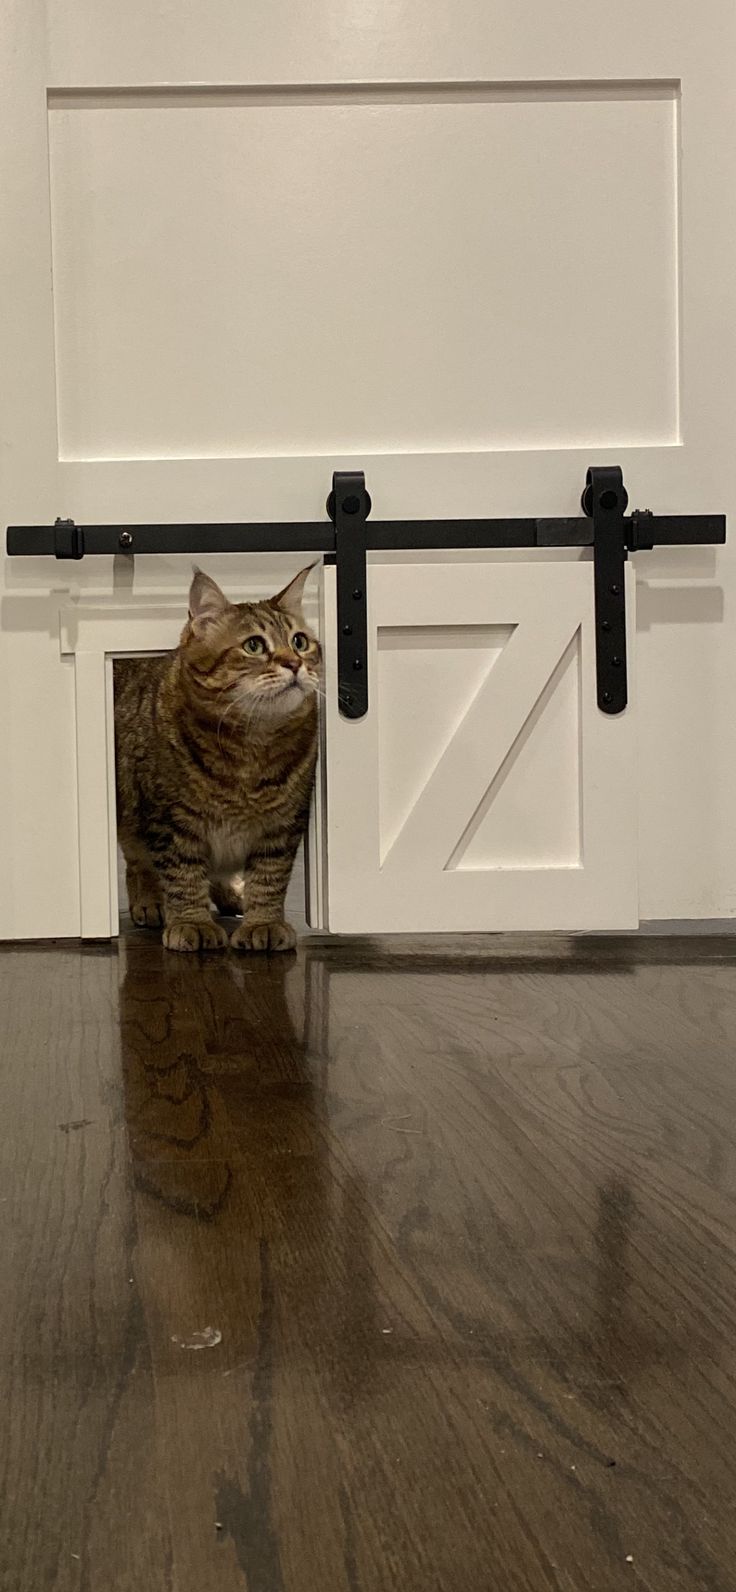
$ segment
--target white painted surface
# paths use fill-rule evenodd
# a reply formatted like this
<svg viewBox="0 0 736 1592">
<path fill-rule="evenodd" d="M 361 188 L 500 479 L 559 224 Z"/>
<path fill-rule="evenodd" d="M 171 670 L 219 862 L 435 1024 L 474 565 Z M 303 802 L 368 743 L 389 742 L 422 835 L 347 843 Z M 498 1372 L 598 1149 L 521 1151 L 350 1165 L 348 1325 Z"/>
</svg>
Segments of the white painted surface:
<svg viewBox="0 0 736 1592">
<path fill-rule="evenodd" d="M 675 144 L 676 101 L 672 87 L 607 96 L 476 88 L 464 93 L 429 87 L 422 92 L 297 94 L 143 98 L 52 99 L 49 119 L 60 453 L 66 460 L 343 452 L 442 451 L 677 441 Z M 580 216 L 600 188 L 626 228 L 582 230 Z M 607 322 L 606 382 L 589 382 L 590 326 Z M 359 213 L 345 221 L 345 194 L 359 194 Z M 120 227 L 135 209 L 135 226 Z"/>
<path fill-rule="evenodd" d="M 736 511 L 731 465 L 736 394 L 736 291 L 732 208 L 723 199 L 736 188 L 732 80 L 736 19 L 730 0 L 686 4 L 521 0 L 412 0 L 350 9 L 329 0 L 296 11 L 281 0 L 256 9 L 225 0 L 171 9 L 88 0 L 7 0 L 0 19 L 5 80 L 0 106 L 0 174 L 4 203 L 0 291 L 3 300 L 0 498 L 1 523 L 49 523 L 60 513 L 86 520 L 313 518 L 321 514 L 332 469 L 366 461 L 377 516 L 574 513 L 587 464 L 620 461 L 634 500 L 665 512 Z M 736 914 L 736 727 L 732 622 L 736 569 L 733 549 L 641 555 L 638 641 L 640 914 L 692 918 Z M 184 603 L 188 561 L 167 558 L 130 568 L 3 560 L 0 600 L 1 871 L 0 936 L 78 933 L 81 925 L 74 666 L 58 649 L 59 588 L 133 609 L 153 593 Z M 427 365 L 407 402 L 404 369 L 384 346 L 387 415 L 396 383 L 404 397 L 383 434 L 376 363 L 356 385 L 352 354 L 372 351 L 359 253 L 355 294 L 335 294 L 342 344 L 336 360 L 322 297 L 343 248 L 333 198 L 359 123 L 372 129 L 359 148 L 369 213 L 367 257 L 396 258 L 396 278 L 385 276 L 389 301 L 413 238 L 388 226 L 390 195 L 413 194 L 420 236 L 428 238 L 429 197 L 449 198 L 465 230 L 461 260 L 442 228 L 426 262 L 427 302 L 462 327 L 458 274 L 474 285 L 473 322 L 487 369 L 466 362 L 483 415 L 471 427 L 465 391 L 444 387 Z M 270 153 L 253 180 L 257 299 L 269 218 L 275 222 L 273 280 L 285 283 L 284 254 L 310 242 L 298 290 L 320 323 L 292 366 L 293 321 L 233 300 L 245 208 L 240 161 L 222 178 L 222 159 L 245 148 L 238 127 L 254 111 Z M 202 193 L 202 165 L 213 159 L 213 193 L 232 222 L 217 259 L 194 233 L 202 293 L 193 295 L 172 245 L 186 236 L 186 190 L 161 148 L 193 149 L 192 127 L 211 126 L 193 175 Z M 293 370 L 299 426 L 277 381 L 260 411 L 240 370 L 230 373 L 231 410 L 221 394 L 225 326 L 237 348 L 248 323 L 262 355 L 267 322 L 275 367 Z M 185 324 L 184 304 L 193 304 L 183 360 L 207 388 L 174 381 L 168 413 L 156 372 Z M 497 218 L 498 249 L 483 205 L 471 230 L 468 197 L 479 191 L 474 151 L 462 130 L 475 117 Z M 272 211 L 263 170 L 273 154 L 287 194 L 295 194 L 294 161 L 308 190 L 292 213 Z M 405 362 L 418 347 L 426 277 L 415 275 L 404 295 L 413 339 L 399 346 Z M 171 238 L 174 304 L 162 300 L 160 239 Z M 203 560 L 221 580 L 245 585 L 242 560 Z M 199 302 L 214 316 L 213 368 L 205 371 Z M 283 105 L 287 85 L 327 85 L 306 104 Z M 347 183 L 348 227 L 361 234 L 360 191 Z M 505 285 L 519 324 L 511 335 L 494 295 Z M 439 117 L 453 180 L 424 154 L 438 146 Z M 513 243 L 516 273 L 497 276 L 505 233 Z M 252 86 L 266 85 L 276 103 L 243 108 Z M 162 169 L 168 174 L 170 203 L 152 213 Z M 119 128 L 138 124 L 127 169 Z M 272 131 L 286 125 L 311 128 L 314 141 Z M 617 165 L 630 126 L 639 128 L 635 149 Z M 570 373 L 582 368 L 588 389 L 582 406 Z M 113 305 L 103 295 L 112 266 L 120 293 Z M 150 131 L 150 167 L 138 157 L 144 127 Z M 678 336 L 672 329 L 672 284 L 678 283 Z M 545 846 L 568 846 L 565 833 L 544 836 Z M 547 191 L 559 199 L 554 215 L 543 207 Z M 506 139 L 508 160 L 489 160 Z M 400 130 L 422 126 L 429 142 Z M 530 326 L 546 347 L 524 341 Z M 555 308 L 546 325 L 539 298 Z M 60 273 L 52 287 L 52 242 Z M 600 81 L 604 61 L 616 80 Z"/>
<path fill-rule="evenodd" d="M 374 684 L 369 712 L 360 722 L 341 719 L 337 710 L 334 659 L 337 620 L 334 570 L 326 570 L 327 707 L 328 925 L 335 932 L 416 932 L 623 928 L 638 924 L 635 712 L 612 718 L 598 712 L 595 693 L 592 573 L 589 562 L 539 562 L 374 566 L 369 573 L 369 667 Z M 634 580 L 629 577 L 626 597 L 634 604 Z"/>
<path fill-rule="evenodd" d="M 110 754 L 113 748 L 112 695 L 108 678 L 109 670 L 104 652 L 79 652 L 75 656 L 75 709 L 76 713 L 79 847 L 85 865 L 80 868 L 80 932 L 87 938 L 104 938 L 117 933 L 117 909 L 115 852 L 112 843 L 110 785 L 114 766 Z"/>
</svg>

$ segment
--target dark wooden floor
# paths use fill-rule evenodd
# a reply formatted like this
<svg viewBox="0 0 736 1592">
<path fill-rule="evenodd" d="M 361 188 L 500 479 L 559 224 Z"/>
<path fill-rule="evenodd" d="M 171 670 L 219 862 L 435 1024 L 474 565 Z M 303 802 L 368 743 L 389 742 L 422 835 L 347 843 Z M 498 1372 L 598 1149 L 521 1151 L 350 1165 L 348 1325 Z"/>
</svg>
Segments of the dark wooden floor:
<svg viewBox="0 0 736 1592">
<path fill-rule="evenodd" d="M 295 960 L 177 959 L 143 935 L 111 948 L 7 947 L 0 956 L 2 1066 L 0 1372 L 2 1383 L 0 1582 L 4 1592 L 506 1592 L 733 1592 L 736 1585 L 736 945 L 735 940 L 459 943 L 443 948 L 306 945 Z"/>
</svg>

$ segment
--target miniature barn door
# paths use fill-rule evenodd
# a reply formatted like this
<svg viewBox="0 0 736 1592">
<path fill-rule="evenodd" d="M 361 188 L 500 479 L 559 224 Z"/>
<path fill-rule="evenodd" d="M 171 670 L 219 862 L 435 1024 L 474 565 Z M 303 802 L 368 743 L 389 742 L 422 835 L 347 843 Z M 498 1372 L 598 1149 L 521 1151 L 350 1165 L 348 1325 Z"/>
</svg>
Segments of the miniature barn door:
<svg viewBox="0 0 736 1592">
<path fill-rule="evenodd" d="M 609 717 L 597 710 L 591 563 L 523 559 L 517 562 L 383 564 L 368 570 L 369 712 L 357 722 L 340 716 L 335 671 L 336 615 L 334 570 L 325 571 L 326 701 L 326 915 L 330 929 L 339 932 L 417 932 L 626 928 L 638 923 L 634 712 Z M 631 605 L 635 587 L 629 571 L 627 594 Z"/>
</svg>

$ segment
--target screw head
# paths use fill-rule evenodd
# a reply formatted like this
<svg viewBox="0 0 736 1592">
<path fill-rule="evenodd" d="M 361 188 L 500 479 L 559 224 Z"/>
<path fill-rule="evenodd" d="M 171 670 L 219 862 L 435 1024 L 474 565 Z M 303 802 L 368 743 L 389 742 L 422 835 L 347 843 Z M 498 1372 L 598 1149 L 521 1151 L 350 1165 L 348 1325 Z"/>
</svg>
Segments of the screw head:
<svg viewBox="0 0 736 1592">
<path fill-rule="evenodd" d="M 611 623 L 607 619 L 602 622 L 601 628 L 604 633 L 609 633 L 611 630 Z"/>
<path fill-rule="evenodd" d="M 611 595 L 616 596 L 620 595 L 620 586 L 614 583 L 610 587 L 610 591 Z"/>
<path fill-rule="evenodd" d="M 362 660 L 360 658 L 356 658 L 353 662 L 353 667 L 354 671 L 358 671 L 362 670 L 363 666 Z"/>
<path fill-rule="evenodd" d="M 353 632 L 353 627 L 349 624 L 344 624 L 342 628 L 342 634 L 345 636 L 351 636 Z"/>
<path fill-rule="evenodd" d="M 600 501 L 600 506 L 605 510 L 611 510 L 616 507 L 618 500 L 616 492 L 611 489 L 607 489 L 601 494 Z"/>
<path fill-rule="evenodd" d="M 617 668 L 622 666 L 622 658 L 618 656 L 614 656 L 611 661 L 612 661 L 612 666 Z"/>
<path fill-rule="evenodd" d="M 357 588 L 353 590 L 352 596 L 355 601 L 358 601 L 362 599 L 363 593 L 361 589 Z"/>
<path fill-rule="evenodd" d="M 129 549 L 133 544 L 133 534 L 128 530 L 122 530 L 118 539 L 120 548 Z"/>
<path fill-rule="evenodd" d="M 612 697 L 612 693 L 608 691 L 605 691 L 602 696 L 602 700 L 605 705 L 610 705 L 613 699 Z"/>
<path fill-rule="evenodd" d="M 354 495 L 349 495 L 343 500 L 342 507 L 343 512 L 349 515 L 354 515 L 360 510 L 360 501 L 358 497 Z"/>
</svg>

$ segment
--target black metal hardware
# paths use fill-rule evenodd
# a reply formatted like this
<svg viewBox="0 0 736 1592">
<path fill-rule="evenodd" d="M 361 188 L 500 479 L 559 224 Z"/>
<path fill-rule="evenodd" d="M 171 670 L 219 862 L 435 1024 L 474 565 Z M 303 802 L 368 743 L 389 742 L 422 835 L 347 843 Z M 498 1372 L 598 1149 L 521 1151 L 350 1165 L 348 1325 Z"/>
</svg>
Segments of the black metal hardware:
<svg viewBox="0 0 736 1592">
<path fill-rule="evenodd" d="M 584 516 L 593 517 L 594 507 L 594 485 L 593 476 L 602 468 L 613 470 L 617 472 L 614 480 L 612 476 L 603 490 L 615 491 L 620 498 L 622 514 L 625 514 L 628 503 L 628 494 L 623 484 L 622 472 L 619 467 L 591 467 L 586 474 L 586 483 L 581 496 L 581 506 Z M 606 505 L 607 509 L 613 507 L 610 499 Z"/>
<path fill-rule="evenodd" d="M 625 602 L 625 565 L 627 554 L 624 515 L 628 500 L 620 467 L 615 466 L 589 468 L 582 505 L 593 521 L 593 543 L 597 692 L 598 707 L 607 714 L 620 713 L 627 705 L 626 613 Z"/>
<path fill-rule="evenodd" d="M 335 524 L 336 502 L 336 494 L 334 486 L 328 495 L 326 502 L 326 511 L 329 519 Z M 366 519 L 370 513 L 372 506 L 372 500 L 370 495 L 365 488 L 363 488 L 366 507 L 365 512 Z M 333 482 L 336 476 L 333 475 Z"/>
<path fill-rule="evenodd" d="M 265 552 L 335 554 L 335 528 L 325 521 L 313 522 L 246 524 L 236 522 L 181 524 L 155 524 L 75 526 L 73 521 L 63 521 L 54 526 L 11 526 L 7 528 L 6 549 L 9 556 L 72 558 L 117 554 L 121 550 L 139 555 L 167 554 L 202 555 L 220 553 Z M 82 552 L 69 550 L 69 539 L 60 527 L 73 527 L 77 533 Z"/>
<path fill-rule="evenodd" d="M 82 528 L 78 527 L 72 519 L 57 517 L 54 527 L 54 553 L 57 558 L 81 559 L 85 554 L 84 533 Z"/>
<path fill-rule="evenodd" d="M 589 469 L 582 501 L 584 517 L 369 521 L 371 501 L 362 472 L 336 472 L 327 506 L 329 519 L 319 522 L 109 525 L 77 526 L 73 520 L 58 520 L 54 526 L 9 526 L 6 542 L 8 556 L 70 559 L 119 553 L 207 555 L 216 553 L 255 552 L 323 555 L 337 562 L 338 668 L 341 714 L 358 719 L 367 712 L 369 680 L 367 649 L 366 551 L 400 550 L 592 547 L 595 579 L 598 700 L 602 712 L 617 713 L 626 705 L 624 570 L 627 553 L 662 546 L 724 544 L 727 524 L 724 515 L 659 516 L 646 509 L 626 514 L 628 500 L 620 468 L 608 466 Z"/>
<path fill-rule="evenodd" d="M 357 720 L 366 714 L 368 703 L 366 568 L 366 520 L 370 510 L 370 500 L 366 491 L 364 472 L 335 472 L 328 507 L 334 514 L 337 599 L 338 698 L 340 710 L 344 717 Z"/>
<path fill-rule="evenodd" d="M 653 546 L 651 527 L 654 517 L 651 510 L 634 510 L 630 518 L 629 533 L 627 540 L 628 550 L 635 551 L 652 550 Z"/>
</svg>

